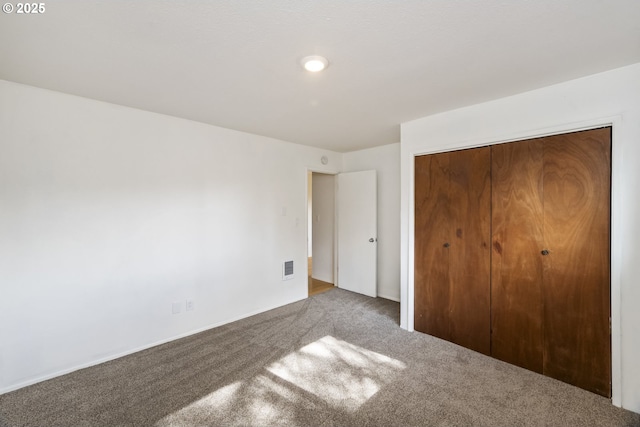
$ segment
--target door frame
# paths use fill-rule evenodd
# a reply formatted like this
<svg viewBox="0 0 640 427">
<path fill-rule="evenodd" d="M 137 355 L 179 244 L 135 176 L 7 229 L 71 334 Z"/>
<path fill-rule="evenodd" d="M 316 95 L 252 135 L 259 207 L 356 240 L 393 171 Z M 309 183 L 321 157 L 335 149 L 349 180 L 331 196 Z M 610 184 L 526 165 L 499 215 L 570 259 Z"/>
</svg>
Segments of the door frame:
<svg viewBox="0 0 640 427">
<path fill-rule="evenodd" d="M 621 340 L 621 276 L 622 242 L 621 216 L 622 212 L 622 197 L 618 189 L 622 187 L 622 177 L 619 171 L 623 161 L 623 154 L 617 145 L 623 117 L 616 115 L 578 122 L 567 123 L 515 133 L 501 139 L 495 137 L 472 139 L 458 143 L 453 146 L 436 146 L 428 149 L 411 151 L 401 155 L 401 162 L 409 162 L 405 166 L 408 173 L 407 182 L 403 188 L 408 188 L 406 225 L 408 230 L 407 246 L 401 247 L 401 257 L 406 259 L 406 266 L 401 268 L 401 327 L 414 332 L 414 276 L 415 214 L 415 157 L 425 155 L 493 145 L 592 129 L 611 126 L 611 208 L 610 227 L 611 231 L 610 242 L 611 338 L 611 395 L 612 405 L 622 407 Z"/>
<path fill-rule="evenodd" d="M 307 167 L 305 170 L 305 188 L 309 189 L 309 176 L 314 173 L 318 173 L 328 175 L 336 176 L 341 172 L 334 169 L 326 169 L 314 167 Z M 338 269 L 337 262 L 337 227 L 334 227 L 333 256 L 333 268 L 334 286 L 338 287 L 338 278 L 337 273 Z M 309 216 L 309 192 L 305 190 L 305 211 Z M 334 202 L 334 224 L 337 224 L 337 207 Z M 305 221 L 305 226 L 306 236 L 309 236 L 309 226 L 308 221 Z M 337 178 L 334 183 L 334 200 L 336 199 L 336 194 Z M 309 255 L 308 243 L 307 241 L 306 250 L 306 258 L 308 261 Z M 309 297 L 308 290 L 308 286 L 306 287 L 307 297 Z"/>
</svg>

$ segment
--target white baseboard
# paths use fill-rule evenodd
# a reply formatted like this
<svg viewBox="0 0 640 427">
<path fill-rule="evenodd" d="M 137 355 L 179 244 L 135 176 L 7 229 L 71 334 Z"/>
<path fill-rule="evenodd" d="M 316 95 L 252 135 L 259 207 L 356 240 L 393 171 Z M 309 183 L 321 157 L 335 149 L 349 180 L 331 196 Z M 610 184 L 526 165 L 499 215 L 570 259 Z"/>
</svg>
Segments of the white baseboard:
<svg viewBox="0 0 640 427">
<path fill-rule="evenodd" d="M 83 369 L 113 360 L 144 350 L 163 344 L 193 335 L 198 333 L 234 322 L 245 318 L 281 307 L 306 299 L 305 298 L 296 299 L 286 303 L 270 307 L 264 308 L 229 319 L 225 321 L 219 322 L 162 340 L 148 344 L 129 350 L 97 359 L 69 368 L 61 370 L 16 384 L 5 387 L 0 389 L 0 395 L 13 391 L 44 381 L 74 372 L 78 370 Z"/>
<path fill-rule="evenodd" d="M 398 297 L 394 297 L 386 295 L 380 294 L 376 295 L 380 298 L 387 299 L 396 302 L 400 303 L 400 298 Z"/>
</svg>

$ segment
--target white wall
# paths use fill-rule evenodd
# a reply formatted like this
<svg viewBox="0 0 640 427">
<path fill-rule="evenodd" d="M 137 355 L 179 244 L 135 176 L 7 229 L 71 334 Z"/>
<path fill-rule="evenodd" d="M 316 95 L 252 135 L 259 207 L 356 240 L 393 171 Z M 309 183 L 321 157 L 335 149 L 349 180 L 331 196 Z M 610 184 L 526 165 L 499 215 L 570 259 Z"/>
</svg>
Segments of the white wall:
<svg viewBox="0 0 640 427">
<path fill-rule="evenodd" d="M 400 301 L 400 213 L 399 209 L 400 199 L 400 143 L 377 147 L 348 153 L 343 155 L 343 172 L 353 172 L 367 170 L 377 170 L 378 243 L 377 290 L 378 296 L 395 301 Z"/>
<path fill-rule="evenodd" d="M 335 173 L 341 168 L 340 154 L 26 86 L 0 80 L 0 393 L 72 370 L 307 297 L 306 253 L 307 235 L 306 176 L 308 168 Z M 282 261 L 294 259 L 297 271 L 294 280 L 282 281 Z M 185 313 L 185 299 L 194 300 L 196 309 Z M 172 302 L 180 302 L 182 313 L 172 316 Z M 335 169 L 320 164 L 321 155 L 326 155 Z"/>
<path fill-rule="evenodd" d="M 637 187 L 640 180 L 640 63 L 630 66 L 526 93 L 436 115 L 402 124 L 401 152 L 401 326 L 413 330 L 413 159 L 415 155 L 509 141 L 609 124 L 613 124 L 612 219 L 612 386 L 614 404 L 640 413 L 640 299 L 640 220 L 640 192 Z"/>
<path fill-rule="evenodd" d="M 313 242 L 313 254 L 312 277 L 329 283 L 334 283 L 334 258 L 335 208 L 335 177 L 332 175 L 312 173 L 312 185 L 313 203 L 312 212 L 313 222 L 312 226 Z"/>
</svg>

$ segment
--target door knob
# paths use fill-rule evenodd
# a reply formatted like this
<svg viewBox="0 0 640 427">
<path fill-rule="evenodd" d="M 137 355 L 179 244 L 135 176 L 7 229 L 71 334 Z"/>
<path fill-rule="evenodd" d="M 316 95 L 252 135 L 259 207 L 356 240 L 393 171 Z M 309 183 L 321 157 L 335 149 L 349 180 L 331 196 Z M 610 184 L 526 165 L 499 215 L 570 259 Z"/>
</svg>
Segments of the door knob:
<svg viewBox="0 0 640 427">
<path fill-rule="evenodd" d="M 442 245 L 446 248 L 450 247 L 450 245 L 447 241 L 447 243 L 445 243 Z"/>
<path fill-rule="evenodd" d="M 369 241 L 370 242 L 374 242 L 375 241 L 374 238 L 370 238 Z"/>
<path fill-rule="evenodd" d="M 545 249 L 541 251 L 541 254 L 544 256 L 548 255 L 550 253 L 549 250 Z"/>
</svg>

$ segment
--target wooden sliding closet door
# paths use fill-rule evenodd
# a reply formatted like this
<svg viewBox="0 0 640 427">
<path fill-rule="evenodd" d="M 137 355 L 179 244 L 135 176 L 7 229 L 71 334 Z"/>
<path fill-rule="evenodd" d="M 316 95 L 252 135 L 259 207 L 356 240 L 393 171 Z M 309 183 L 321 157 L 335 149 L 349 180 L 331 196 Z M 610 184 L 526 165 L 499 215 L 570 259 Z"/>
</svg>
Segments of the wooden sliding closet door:
<svg viewBox="0 0 640 427">
<path fill-rule="evenodd" d="M 543 312 L 542 297 L 543 262 L 540 252 L 544 246 L 543 225 L 543 140 L 538 139 L 498 145 L 492 147 L 492 288 L 491 292 L 492 356 L 505 361 L 539 373 L 543 373 L 543 331 L 542 316 Z"/>
<path fill-rule="evenodd" d="M 449 303 L 450 299 L 449 250 L 443 245 L 449 238 L 450 203 L 449 192 L 449 174 L 450 152 L 434 155 L 415 157 L 415 237 L 414 310 L 414 329 L 444 339 L 449 339 Z"/>
<path fill-rule="evenodd" d="M 416 330 L 424 332 L 486 354 L 490 354 L 490 220 L 491 189 L 490 176 L 490 147 L 416 157 L 415 164 L 415 313 L 414 326 Z"/>
<path fill-rule="evenodd" d="M 549 252 L 544 258 L 544 277 L 543 286 L 545 343 L 544 352 L 544 374 L 608 397 L 611 389 L 610 304 L 610 215 L 611 127 L 544 138 L 544 230 L 545 244 L 542 249 Z"/>
<path fill-rule="evenodd" d="M 610 193 L 611 154 L 610 128 L 605 128 L 492 146 L 492 286 L 491 290 L 492 356 L 605 396 L 610 396 L 611 356 L 609 323 L 610 309 Z"/>
</svg>

